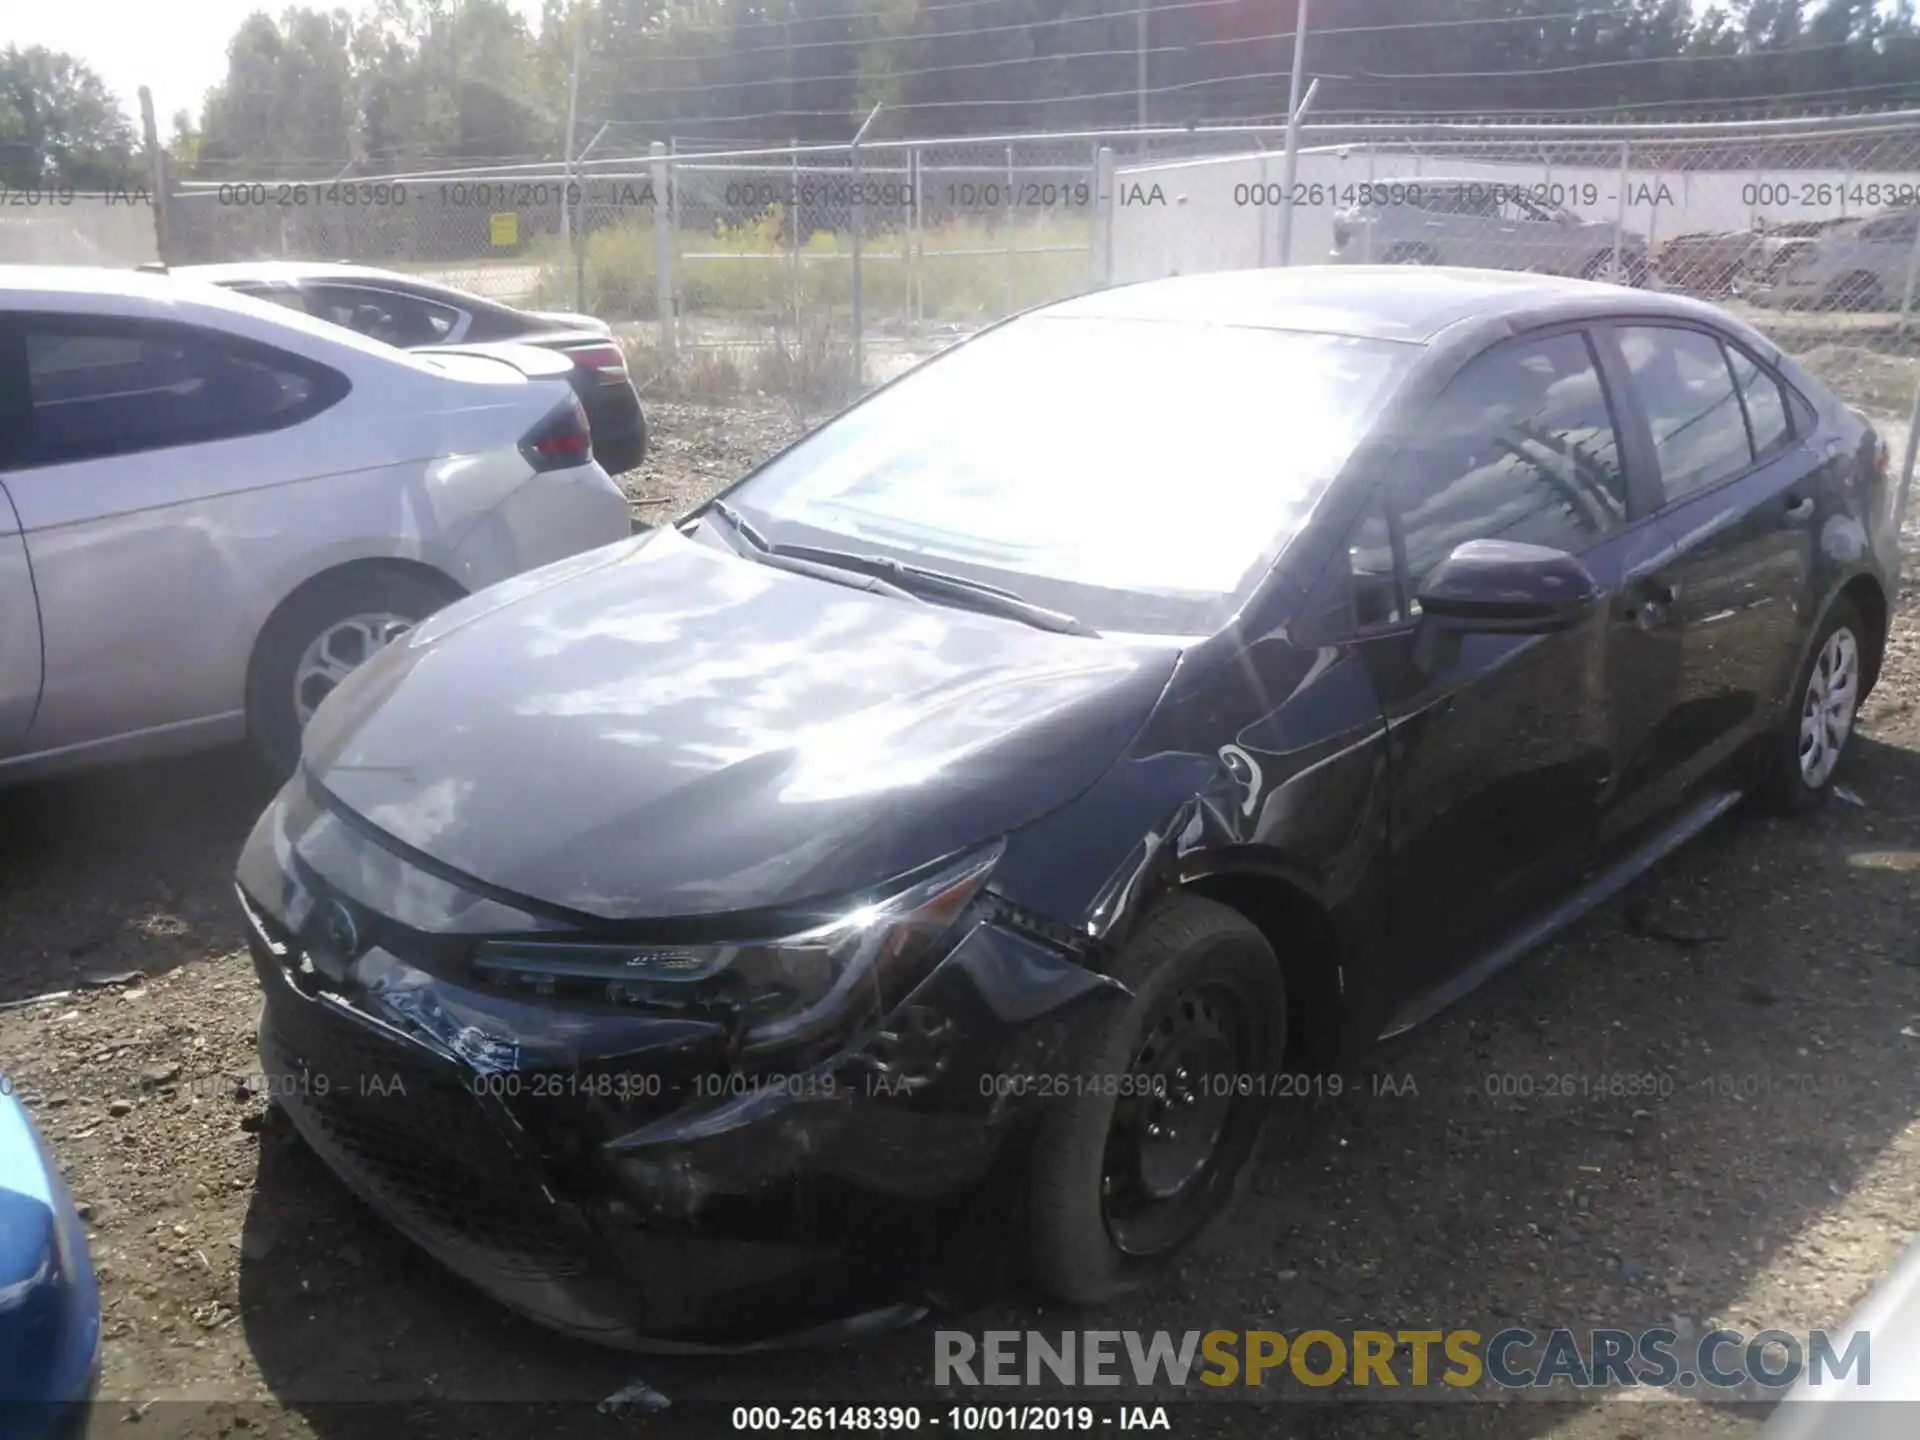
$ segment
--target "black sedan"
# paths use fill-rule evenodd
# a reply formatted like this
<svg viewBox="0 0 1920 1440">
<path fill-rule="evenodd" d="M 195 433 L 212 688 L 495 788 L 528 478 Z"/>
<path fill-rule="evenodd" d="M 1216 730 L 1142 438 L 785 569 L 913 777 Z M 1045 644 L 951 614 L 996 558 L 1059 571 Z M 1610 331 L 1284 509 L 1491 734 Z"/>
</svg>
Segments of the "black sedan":
<svg viewBox="0 0 1920 1440">
<path fill-rule="evenodd" d="M 886 1322 L 1017 1274 L 1055 1298 L 1098 1303 L 1148 1279 L 1228 1203 L 1273 1099 L 1454 1000 L 1754 792 L 1792 811 L 1821 800 L 1880 664 L 1896 570 L 1897 488 L 1875 431 L 1760 335 L 1699 302 L 1528 274 L 1345 267 L 1187 277 L 1088 295 L 1007 321 L 885 388 L 670 528 L 497 586 L 434 616 L 342 684 L 306 731 L 304 767 L 257 824 L 238 871 L 265 1003 L 261 1052 L 296 1127 L 348 1185 L 461 1275 L 545 1323 L 613 1344 L 737 1344 Z"/>
<path fill-rule="evenodd" d="M 419 277 L 347 263 L 263 261 L 170 267 L 168 274 L 220 285 L 312 315 L 404 349 L 415 350 L 509 342 L 554 350 L 572 362 L 567 377 L 588 416 L 595 460 L 612 476 L 637 468 L 647 451 L 648 431 L 638 395 L 629 375 L 624 353 L 606 322 L 581 314 L 522 310 Z"/>
</svg>

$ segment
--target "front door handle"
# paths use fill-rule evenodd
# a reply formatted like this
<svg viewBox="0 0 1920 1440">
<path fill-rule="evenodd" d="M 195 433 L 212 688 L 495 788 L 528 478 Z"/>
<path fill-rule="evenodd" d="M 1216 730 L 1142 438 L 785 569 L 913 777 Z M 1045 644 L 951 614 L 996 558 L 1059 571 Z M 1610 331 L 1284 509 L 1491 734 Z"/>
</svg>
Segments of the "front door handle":
<svg viewBox="0 0 1920 1440">
<path fill-rule="evenodd" d="M 1623 618 L 1638 625 L 1643 630 L 1652 630 L 1667 622 L 1670 617 L 1671 607 L 1679 600 L 1680 588 L 1677 582 L 1658 578 L 1648 578 L 1631 587 L 1629 604 L 1623 613 Z"/>
<path fill-rule="evenodd" d="M 1790 524 L 1798 524 L 1810 519 L 1813 515 L 1816 507 L 1813 497 L 1789 496 L 1783 514 L 1783 519 Z"/>
</svg>

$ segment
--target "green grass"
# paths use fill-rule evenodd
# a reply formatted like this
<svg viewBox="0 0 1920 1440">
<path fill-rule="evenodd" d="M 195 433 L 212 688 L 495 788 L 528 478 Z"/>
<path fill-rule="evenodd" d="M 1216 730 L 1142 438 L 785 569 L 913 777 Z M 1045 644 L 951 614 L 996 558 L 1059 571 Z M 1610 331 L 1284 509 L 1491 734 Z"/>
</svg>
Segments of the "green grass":
<svg viewBox="0 0 1920 1440">
<path fill-rule="evenodd" d="M 1038 303 L 1080 292 L 1091 284 L 1091 218 L 1039 215 L 996 229 L 978 221 L 958 221 L 921 232 L 913 264 L 903 259 L 910 237 L 900 231 L 868 236 L 863 244 L 862 304 L 865 315 L 880 320 L 908 315 L 910 279 L 918 283 L 923 316 L 930 322 L 983 323 Z M 672 273 L 682 313 L 789 319 L 849 311 L 852 293 L 851 236 L 819 231 L 807 236 L 796 259 L 779 205 L 746 223 L 717 225 L 712 235 L 681 231 L 672 237 Z M 651 218 L 595 230 L 586 237 L 584 310 L 608 320 L 655 318 L 656 237 Z M 555 247 L 542 247 L 526 257 L 544 265 L 534 304 L 572 307 L 574 296 L 573 266 Z M 1052 253 L 967 253 L 1029 250 L 1068 245 L 1076 249 Z"/>
</svg>

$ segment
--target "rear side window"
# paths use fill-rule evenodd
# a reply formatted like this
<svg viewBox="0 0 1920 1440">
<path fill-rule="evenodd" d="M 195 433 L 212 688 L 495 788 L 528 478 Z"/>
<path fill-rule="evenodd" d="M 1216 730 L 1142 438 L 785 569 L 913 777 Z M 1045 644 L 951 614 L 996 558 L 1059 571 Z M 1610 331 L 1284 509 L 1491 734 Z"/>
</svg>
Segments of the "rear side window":
<svg viewBox="0 0 1920 1440">
<path fill-rule="evenodd" d="M 433 344 L 446 340 L 456 328 L 461 313 L 453 308 L 396 292 L 348 285 L 308 285 L 307 290 L 309 308 L 315 315 L 380 341 L 402 348 Z"/>
<path fill-rule="evenodd" d="M 1650 422 L 1666 500 L 1671 501 L 1715 484 L 1750 467 L 1754 458 L 1741 401 L 1727 355 L 1718 341 L 1700 331 L 1664 326 L 1620 327 L 1617 334 L 1633 388 Z"/>
<path fill-rule="evenodd" d="M 308 418 L 345 396 L 349 382 L 330 369 L 263 346 L 183 325 L 129 321 L 84 321 L 28 316 L 22 326 L 28 387 L 27 464 L 42 464 L 140 452 L 277 430 Z"/>
<path fill-rule="evenodd" d="M 1893 241 L 1913 241 L 1920 232 L 1920 211 L 1879 217 L 1863 222 L 1855 233 L 1860 239 L 1880 242 Z"/>
<path fill-rule="evenodd" d="M 283 307 L 301 314 L 308 314 L 309 310 L 302 292 L 293 286 L 277 285 L 254 287 L 236 287 L 239 292 L 252 298 Z"/>
<path fill-rule="evenodd" d="M 1728 350 L 1736 383 L 1746 412 L 1754 454 L 1757 460 L 1767 460 L 1789 447 L 1793 438 L 1791 408 L 1783 384 L 1743 350 L 1730 346 Z"/>
<path fill-rule="evenodd" d="M 1570 334 L 1506 342 L 1473 360 L 1449 384 L 1395 463 L 1392 488 L 1401 523 L 1409 593 L 1417 593 L 1429 573 L 1459 545 L 1473 539 L 1504 539 L 1549 546 L 1576 553 L 1593 545 L 1626 522 L 1627 490 L 1609 406 L 1592 354 L 1582 335 Z"/>
</svg>

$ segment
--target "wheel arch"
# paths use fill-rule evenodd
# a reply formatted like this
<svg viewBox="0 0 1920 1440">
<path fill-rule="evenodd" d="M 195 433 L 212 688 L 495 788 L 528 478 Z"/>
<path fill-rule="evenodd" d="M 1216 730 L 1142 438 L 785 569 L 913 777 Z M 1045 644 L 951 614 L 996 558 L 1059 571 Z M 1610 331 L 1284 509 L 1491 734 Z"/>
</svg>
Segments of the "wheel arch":
<svg viewBox="0 0 1920 1440">
<path fill-rule="evenodd" d="M 1353 1047 L 1351 1028 L 1360 1011 L 1349 963 L 1357 948 L 1329 907 L 1306 886 L 1248 856 L 1183 880 L 1173 891 L 1202 897 L 1235 911 L 1259 929 L 1279 961 L 1288 1001 L 1287 1053 L 1318 1065 L 1339 1063 Z"/>
<path fill-rule="evenodd" d="M 1868 571 L 1853 576 L 1842 585 L 1833 598 L 1849 600 L 1860 614 L 1868 629 L 1868 652 L 1863 667 L 1861 699 L 1872 691 L 1880 674 L 1890 630 L 1891 609 L 1889 599 L 1879 579 Z"/>
</svg>

